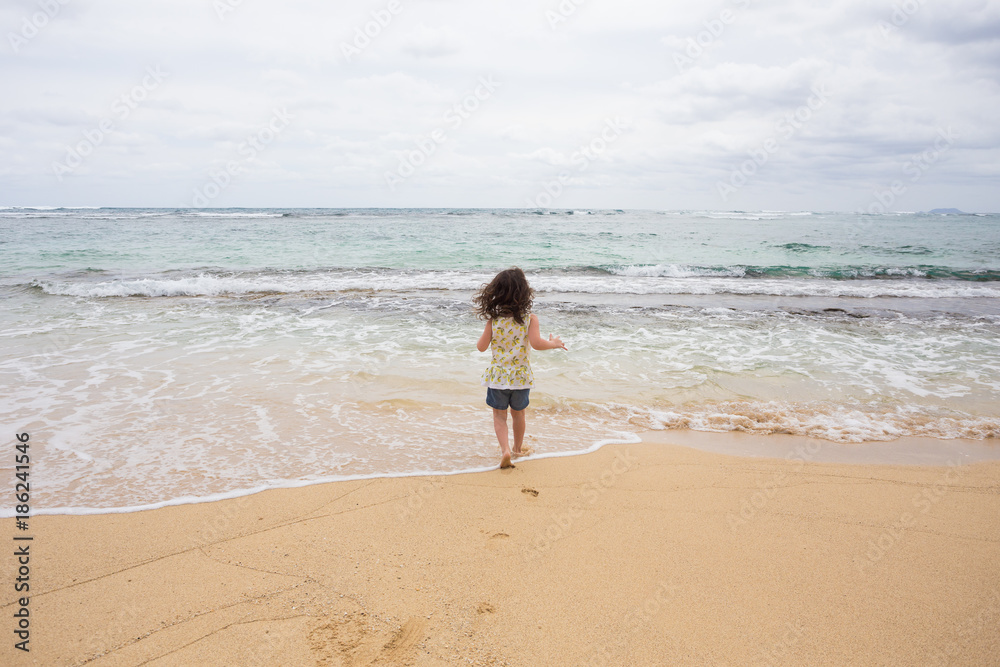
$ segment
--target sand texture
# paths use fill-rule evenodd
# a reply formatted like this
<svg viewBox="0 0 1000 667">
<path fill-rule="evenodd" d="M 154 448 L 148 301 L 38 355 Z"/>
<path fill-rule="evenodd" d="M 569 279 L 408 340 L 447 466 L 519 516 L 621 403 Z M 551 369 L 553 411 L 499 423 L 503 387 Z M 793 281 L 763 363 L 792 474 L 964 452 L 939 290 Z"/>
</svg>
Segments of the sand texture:
<svg viewBox="0 0 1000 667">
<path fill-rule="evenodd" d="M 267 492 L 232 500 L 118 515 L 32 517 L 31 653 L 13 650 L 13 557 L 6 557 L 3 665 L 351 665 L 796 664 L 827 665 L 1000 664 L 1000 462 L 944 466 L 867 465 L 739 458 L 659 443 L 611 446 L 584 456 L 516 461 L 516 468 L 488 473 L 346 482 Z M 12 545 L 13 520 L 5 520 L 5 541 Z"/>
</svg>

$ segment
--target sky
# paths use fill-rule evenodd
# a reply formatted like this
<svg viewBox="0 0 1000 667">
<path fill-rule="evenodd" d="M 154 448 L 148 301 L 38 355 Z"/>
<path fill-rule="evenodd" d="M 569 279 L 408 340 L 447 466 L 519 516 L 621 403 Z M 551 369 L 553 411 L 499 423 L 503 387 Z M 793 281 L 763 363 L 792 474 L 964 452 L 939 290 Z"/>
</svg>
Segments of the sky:
<svg viewBox="0 0 1000 667">
<path fill-rule="evenodd" d="M 519 207 L 714 210 L 913 211 L 952 207 L 971 212 L 1000 212 L 1000 0 L 772 0 L 725 0 L 703 3 L 631 0 L 369 0 L 348 2 L 239 0 L 5 0 L 0 7 L 0 206 L 286 207 Z"/>
</svg>

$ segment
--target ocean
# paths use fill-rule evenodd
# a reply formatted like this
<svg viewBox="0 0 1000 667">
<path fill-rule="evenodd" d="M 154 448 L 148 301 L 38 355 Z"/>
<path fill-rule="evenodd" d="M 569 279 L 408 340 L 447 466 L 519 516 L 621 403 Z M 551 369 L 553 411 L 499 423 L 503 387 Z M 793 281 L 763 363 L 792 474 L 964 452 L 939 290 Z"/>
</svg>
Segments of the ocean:
<svg viewBox="0 0 1000 667">
<path fill-rule="evenodd" d="M 528 442 L 540 457 L 588 451 L 609 442 L 634 442 L 641 431 L 671 429 L 803 434 L 839 444 L 886 441 L 909 435 L 986 440 L 1000 436 L 1000 215 L 859 214 L 799 212 L 447 209 L 0 209 L 0 402 L 12 454 L 0 465 L 12 475 L 14 433 L 31 433 L 34 513 L 100 513 L 235 496 L 267 488 L 379 476 L 450 473 L 495 468 L 500 456 L 480 377 L 490 355 L 474 349 L 483 325 L 471 313 L 471 295 L 500 269 L 520 265 L 535 289 L 542 334 L 559 333 L 569 350 L 531 353 L 536 379 L 528 415 Z"/>
</svg>

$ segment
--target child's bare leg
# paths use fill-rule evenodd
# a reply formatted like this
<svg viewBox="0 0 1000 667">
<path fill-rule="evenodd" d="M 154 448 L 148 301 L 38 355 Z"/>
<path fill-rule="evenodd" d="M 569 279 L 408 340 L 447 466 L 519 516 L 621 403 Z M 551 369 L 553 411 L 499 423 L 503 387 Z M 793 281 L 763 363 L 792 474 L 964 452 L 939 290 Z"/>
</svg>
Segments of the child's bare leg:
<svg viewBox="0 0 1000 667">
<path fill-rule="evenodd" d="M 525 410 L 517 410 L 511 409 L 512 423 L 514 438 L 513 452 L 516 454 L 521 452 L 526 427 Z"/>
<path fill-rule="evenodd" d="M 507 411 L 493 408 L 494 420 L 494 425 L 496 436 L 500 445 L 502 453 L 501 468 L 505 468 L 510 467 L 511 453 L 509 446 L 507 424 L 506 418 L 507 416 Z"/>
</svg>

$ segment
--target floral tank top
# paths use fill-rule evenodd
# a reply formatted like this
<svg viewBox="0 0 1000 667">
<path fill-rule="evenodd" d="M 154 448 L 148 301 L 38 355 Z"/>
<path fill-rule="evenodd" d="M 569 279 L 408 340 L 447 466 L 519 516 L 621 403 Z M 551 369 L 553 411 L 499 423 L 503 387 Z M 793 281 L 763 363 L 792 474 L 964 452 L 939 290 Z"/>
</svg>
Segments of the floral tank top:
<svg viewBox="0 0 1000 667">
<path fill-rule="evenodd" d="M 525 318 L 525 324 L 518 324 L 513 317 L 500 317 L 492 321 L 492 338 L 491 342 L 492 362 L 483 375 L 482 384 L 490 388 L 501 389 L 524 389 L 533 387 L 533 373 L 529 363 L 528 330 L 530 315 Z"/>
</svg>

